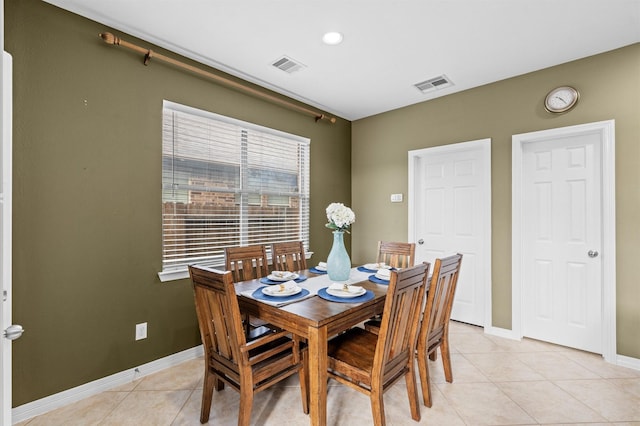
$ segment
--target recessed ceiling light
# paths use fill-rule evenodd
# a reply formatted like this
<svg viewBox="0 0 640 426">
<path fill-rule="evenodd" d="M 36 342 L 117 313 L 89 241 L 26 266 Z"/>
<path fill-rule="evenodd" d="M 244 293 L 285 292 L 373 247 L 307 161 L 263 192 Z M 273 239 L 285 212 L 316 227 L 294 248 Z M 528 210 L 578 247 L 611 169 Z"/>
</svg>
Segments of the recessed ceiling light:
<svg viewBox="0 0 640 426">
<path fill-rule="evenodd" d="M 337 32 L 328 32 L 323 35 L 322 39 L 325 44 L 332 45 L 336 45 L 341 43 L 343 39 L 343 35 L 341 33 Z"/>
</svg>

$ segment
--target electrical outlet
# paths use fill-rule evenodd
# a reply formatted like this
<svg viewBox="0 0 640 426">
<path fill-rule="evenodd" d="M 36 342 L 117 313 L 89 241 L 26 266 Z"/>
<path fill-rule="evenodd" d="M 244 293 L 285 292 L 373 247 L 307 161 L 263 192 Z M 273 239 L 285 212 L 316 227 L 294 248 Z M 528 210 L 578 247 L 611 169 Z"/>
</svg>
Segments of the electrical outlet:
<svg viewBox="0 0 640 426">
<path fill-rule="evenodd" d="M 135 340 L 147 339 L 147 323 L 146 322 L 142 323 L 136 324 L 136 327 Z"/>
<path fill-rule="evenodd" d="M 391 194 L 390 201 L 393 202 L 402 202 L 403 200 L 403 194 L 401 193 L 397 193 L 399 194 Z"/>
</svg>

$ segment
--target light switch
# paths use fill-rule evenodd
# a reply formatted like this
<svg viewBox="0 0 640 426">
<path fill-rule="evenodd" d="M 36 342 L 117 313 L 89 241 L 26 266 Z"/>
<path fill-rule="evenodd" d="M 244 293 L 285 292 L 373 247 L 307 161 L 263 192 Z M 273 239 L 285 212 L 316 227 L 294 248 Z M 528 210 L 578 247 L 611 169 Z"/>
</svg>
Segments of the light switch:
<svg viewBox="0 0 640 426">
<path fill-rule="evenodd" d="M 403 200 L 403 194 L 401 193 L 397 193 L 399 194 L 391 194 L 391 202 L 402 202 Z"/>
</svg>

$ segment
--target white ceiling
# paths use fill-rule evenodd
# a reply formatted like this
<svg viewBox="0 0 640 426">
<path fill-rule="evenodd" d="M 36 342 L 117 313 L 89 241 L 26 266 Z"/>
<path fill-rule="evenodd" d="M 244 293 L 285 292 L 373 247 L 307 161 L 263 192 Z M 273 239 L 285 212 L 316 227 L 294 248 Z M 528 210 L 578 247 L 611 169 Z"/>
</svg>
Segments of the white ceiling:
<svg viewBox="0 0 640 426">
<path fill-rule="evenodd" d="M 358 119 L 632 44 L 640 41 L 640 0 L 278 0 L 44 0 L 50 3 L 173 51 L 349 120 Z M 455 85 L 424 95 L 413 84 L 445 74 Z M 271 64 L 284 55 L 306 66 L 290 75 L 276 68 Z M 341 31 L 344 35 L 344 42 L 337 46 L 324 45 L 320 39 L 326 31 Z M 127 34 L 115 33 L 126 41 Z"/>
</svg>

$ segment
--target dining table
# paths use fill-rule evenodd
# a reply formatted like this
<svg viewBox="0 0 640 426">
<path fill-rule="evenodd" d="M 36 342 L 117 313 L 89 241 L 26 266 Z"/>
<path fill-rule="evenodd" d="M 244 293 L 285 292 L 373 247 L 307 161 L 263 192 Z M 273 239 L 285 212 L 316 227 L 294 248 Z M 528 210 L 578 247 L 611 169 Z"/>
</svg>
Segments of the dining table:
<svg viewBox="0 0 640 426">
<path fill-rule="evenodd" d="M 362 267 L 351 268 L 348 284 L 363 287 L 367 292 L 369 301 L 355 302 L 357 298 L 334 301 L 318 296 L 319 291 L 326 297 L 326 289 L 333 283 L 326 274 L 319 273 L 313 268 L 301 271 L 296 271 L 298 286 L 303 289 L 303 294 L 296 299 L 280 303 L 276 300 L 271 303 L 252 296 L 263 287 L 273 283 L 266 278 L 238 282 L 235 287 L 241 311 L 302 337 L 307 339 L 309 384 L 309 410 L 310 424 L 322 426 L 327 423 L 328 339 L 362 322 L 383 312 L 387 286 L 383 281 L 374 278 L 375 271 L 368 271 Z"/>
</svg>

